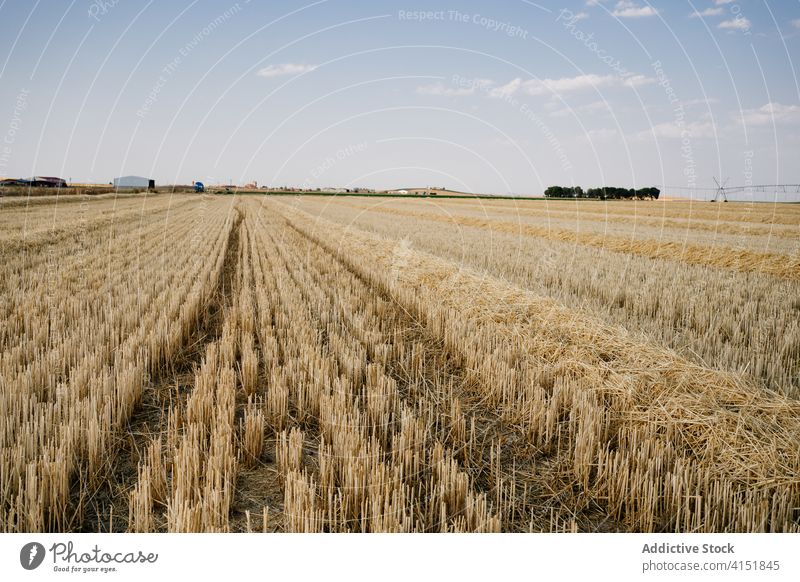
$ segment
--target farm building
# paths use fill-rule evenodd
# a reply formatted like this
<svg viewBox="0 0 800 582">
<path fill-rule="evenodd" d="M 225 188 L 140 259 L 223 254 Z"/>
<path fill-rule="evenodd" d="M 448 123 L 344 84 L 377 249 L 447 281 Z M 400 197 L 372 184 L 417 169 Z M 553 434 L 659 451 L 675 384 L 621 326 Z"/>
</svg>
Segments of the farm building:
<svg viewBox="0 0 800 582">
<path fill-rule="evenodd" d="M 155 189 L 155 180 L 138 176 L 123 176 L 113 180 L 113 186 L 117 189 Z"/>
<path fill-rule="evenodd" d="M 35 177 L 23 179 L 5 179 L 0 181 L 0 186 L 12 186 L 35 187 L 65 188 L 68 187 L 66 180 L 56 177 L 35 176 Z"/>
<path fill-rule="evenodd" d="M 36 176 L 27 180 L 23 180 L 29 185 L 33 187 L 67 188 L 68 184 L 64 179 L 58 177 Z"/>
<path fill-rule="evenodd" d="M 56 177 L 36 176 L 31 179 L 31 185 L 37 187 L 41 187 L 64 188 L 68 187 L 67 181 L 62 178 Z"/>
<path fill-rule="evenodd" d="M 0 180 L 0 187 L 25 186 L 29 184 L 24 180 L 7 178 Z"/>
</svg>

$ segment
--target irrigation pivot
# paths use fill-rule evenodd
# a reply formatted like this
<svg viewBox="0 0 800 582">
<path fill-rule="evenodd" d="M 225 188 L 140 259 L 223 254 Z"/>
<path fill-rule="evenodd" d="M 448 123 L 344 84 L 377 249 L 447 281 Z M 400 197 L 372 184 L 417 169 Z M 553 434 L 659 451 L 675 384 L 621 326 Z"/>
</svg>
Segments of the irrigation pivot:
<svg viewBox="0 0 800 582">
<path fill-rule="evenodd" d="M 688 192 L 691 199 L 707 199 L 713 202 L 718 200 L 729 201 L 728 196 L 745 194 L 751 197 L 756 193 L 773 194 L 775 202 L 791 202 L 787 195 L 800 194 L 800 184 L 751 184 L 732 186 L 727 185 L 727 179 L 722 184 L 715 179 L 715 187 L 659 186 L 666 193 Z M 783 199 L 778 198 L 782 195 Z"/>
<path fill-rule="evenodd" d="M 728 202 L 725 190 L 725 186 L 730 178 L 726 178 L 721 184 L 714 176 L 714 180 L 717 185 L 717 188 L 715 196 L 712 202 L 722 201 L 724 202 Z"/>
</svg>

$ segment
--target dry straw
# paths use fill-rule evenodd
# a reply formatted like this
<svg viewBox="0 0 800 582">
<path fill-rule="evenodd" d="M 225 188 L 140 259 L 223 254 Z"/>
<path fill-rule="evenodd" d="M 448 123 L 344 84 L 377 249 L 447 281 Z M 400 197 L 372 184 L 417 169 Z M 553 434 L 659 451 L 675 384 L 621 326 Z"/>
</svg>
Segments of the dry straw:
<svg viewBox="0 0 800 582">
<path fill-rule="evenodd" d="M 449 348 L 462 355 L 482 379 L 487 400 L 500 408 L 501 414 L 523 434 L 550 448 L 552 456 L 570 458 L 573 485 L 584 489 L 586 497 L 607 510 L 609 518 L 631 530 L 794 531 L 800 484 L 798 480 L 798 403 L 768 393 L 736 377 L 698 367 L 655 345 L 643 344 L 618 330 L 515 288 L 471 274 L 430 256 L 413 252 L 400 278 L 386 279 L 383 274 L 392 259 L 392 244 L 325 222 L 326 237 L 338 235 L 336 247 L 329 247 L 342 261 L 391 294 L 441 334 Z M 292 212 L 292 219 L 302 231 L 324 244 L 307 215 Z M 369 248 L 370 263 L 358 259 Z M 495 357 L 486 359 L 487 348 Z M 513 369 L 502 362 L 514 362 Z"/>
<path fill-rule="evenodd" d="M 139 227 L 129 215 L 114 225 L 99 215 L 85 236 L 94 245 L 113 232 L 114 242 L 102 259 L 81 253 L 66 234 L 40 232 L 27 255 L 9 257 L 10 301 L 0 313 L 14 333 L 0 332 L 0 496 L 0 518 L 5 531 L 64 531 L 76 528 L 95 491 L 107 485 L 120 491 L 128 508 L 128 531 L 474 532 L 507 531 L 796 531 L 800 501 L 800 405 L 742 377 L 698 365 L 651 341 L 508 283 L 404 246 L 399 260 L 397 242 L 320 219 L 281 203 L 244 200 L 231 210 L 224 201 L 180 200 L 168 255 L 142 242 L 163 232 L 163 224 Z M 162 402 L 162 417 L 141 440 L 132 482 L 107 484 L 117 435 L 128 429 L 126 423 L 151 402 Z M 506 222 L 460 215 L 456 224 L 473 227 L 471 245 L 485 245 L 485 232 L 505 232 Z M 661 243 L 626 240 L 624 251 L 655 259 L 668 249 Z M 168 399 L 152 399 L 151 378 L 170 377 L 170 386 L 189 385 Z M 198 353 L 185 378 L 171 377 L 176 358 L 190 347 Z M 532 236 L 596 245 L 593 235 L 530 231 Z M 396 228 L 434 215 L 392 208 Z M 747 256 L 727 267 L 768 268 L 774 258 Z M 777 379 L 776 359 L 761 372 Z M 162 216 L 168 206 L 155 203 L 151 216 Z M 87 289 L 114 300 L 91 301 Z M 63 233 L 80 223 L 71 214 Z M 706 255 L 704 264 L 725 263 Z M 46 273 L 58 264 L 54 281 Z M 791 358 L 792 345 L 780 357 Z"/>
</svg>

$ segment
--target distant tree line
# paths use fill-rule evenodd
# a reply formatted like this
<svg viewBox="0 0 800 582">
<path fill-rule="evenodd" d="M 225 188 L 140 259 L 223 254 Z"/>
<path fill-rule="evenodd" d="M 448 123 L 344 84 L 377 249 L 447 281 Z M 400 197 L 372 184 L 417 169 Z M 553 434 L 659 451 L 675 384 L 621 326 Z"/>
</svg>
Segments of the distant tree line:
<svg viewBox="0 0 800 582">
<path fill-rule="evenodd" d="M 574 187 L 550 186 L 544 192 L 545 197 L 560 198 L 587 198 L 604 200 L 617 199 L 658 199 L 660 192 L 659 188 L 653 187 L 633 189 L 614 187 L 590 188 L 585 191 L 579 186 Z"/>
</svg>

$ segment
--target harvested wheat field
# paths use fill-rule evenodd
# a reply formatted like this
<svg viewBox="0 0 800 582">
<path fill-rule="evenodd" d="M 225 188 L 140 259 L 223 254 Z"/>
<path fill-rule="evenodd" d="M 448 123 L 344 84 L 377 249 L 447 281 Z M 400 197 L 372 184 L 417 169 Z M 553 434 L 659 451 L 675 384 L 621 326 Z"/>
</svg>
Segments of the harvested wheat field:
<svg viewBox="0 0 800 582">
<path fill-rule="evenodd" d="M 456 200 L 174 195 L 133 196 L 68 203 L 58 200 L 0 207 L 0 521 L 3 531 L 258 532 L 800 532 L 800 206 Z"/>
</svg>

